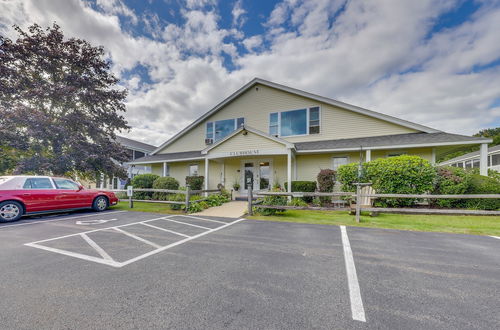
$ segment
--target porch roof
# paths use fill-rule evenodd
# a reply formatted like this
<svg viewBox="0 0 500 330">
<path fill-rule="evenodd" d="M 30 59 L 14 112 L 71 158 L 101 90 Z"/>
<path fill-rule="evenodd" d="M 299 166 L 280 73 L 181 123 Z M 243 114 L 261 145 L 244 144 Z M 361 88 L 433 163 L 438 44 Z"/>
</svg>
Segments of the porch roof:
<svg viewBox="0 0 500 330">
<path fill-rule="evenodd" d="M 131 165 L 138 164 L 142 164 L 159 163 L 171 161 L 178 161 L 189 160 L 204 159 L 204 157 L 201 153 L 201 151 L 188 151 L 184 152 L 168 153 L 162 154 L 148 155 L 127 163 Z"/>
<path fill-rule="evenodd" d="M 453 134 L 442 132 L 436 133 L 413 133 L 355 138 L 348 139 L 328 140 L 295 143 L 296 152 L 333 151 L 341 151 L 365 149 L 383 149 L 388 148 L 393 149 L 397 148 L 420 147 L 441 146 L 469 144 L 492 143 L 491 139 Z"/>
</svg>

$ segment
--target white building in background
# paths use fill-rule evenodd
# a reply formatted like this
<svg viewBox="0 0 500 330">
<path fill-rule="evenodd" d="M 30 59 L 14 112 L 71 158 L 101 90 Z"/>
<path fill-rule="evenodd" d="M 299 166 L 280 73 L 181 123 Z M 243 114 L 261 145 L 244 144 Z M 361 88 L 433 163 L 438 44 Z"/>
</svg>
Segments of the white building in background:
<svg viewBox="0 0 500 330">
<path fill-rule="evenodd" d="M 440 163 L 439 165 L 446 165 L 468 169 L 471 168 L 480 168 L 480 151 L 476 151 L 460 156 L 456 157 Z M 494 170 L 500 172 L 500 145 L 497 145 L 488 149 L 488 169 Z"/>
<path fill-rule="evenodd" d="M 149 155 L 158 147 L 120 136 L 116 136 L 116 141 L 122 145 L 127 151 L 129 155 L 128 161 L 132 161 Z M 123 189 L 127 182 L 127 179 L 122 179 L 115 177 L 108 177 L 101 173 L 101 177 L 96 180 L 96 187 L 103 189 Z M 151 166 L 145 165 L 135 165 L 121 164 L 126 169 L 128 174 L 128 180 L 139 174 L 151 173 Z"/>
</svg>

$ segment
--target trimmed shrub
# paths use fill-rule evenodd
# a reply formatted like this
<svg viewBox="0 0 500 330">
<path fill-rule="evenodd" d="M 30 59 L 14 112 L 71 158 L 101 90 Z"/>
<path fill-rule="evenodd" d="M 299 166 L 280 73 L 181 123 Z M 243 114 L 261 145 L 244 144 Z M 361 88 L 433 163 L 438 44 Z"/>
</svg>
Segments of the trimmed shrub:
<svg viewBox="0 0 500 330">
<path fill-rule="evenodd" d="M 179 183 L 175 178 L 171 177 L 159 177 L 154 181 L 153 186 L 154 189 L 159 189 L 178 190 L 179 188 Z M 168 193 L 158 192 L 154 192 L 153 195 L 153 199 L 158 200 L 168 200 L 172 194 Z"/>
<path fill-rule="evenodd" d="M 394 157 L 376 159 L 370 162 L 363 164 L 362 178 L 358 179 L 358 164 L 350 164 L 339 167 L 338 172 L 338 177 L 345 191 L 355 191 L 356 187 L 352 184 L 358 181 L 371 182 L 377 193 L 412 194 L 422 194 L 433 190 L 436 176 L 436 171 L 428 161 L 418 156 L 403 155 Z M 376 204 L 383 206 L 391 206 L 395 207 L 410 206 L 414 204 L 417 200 L 408 198 L 402 199 L 387 198 L 389 199 L 377 199 Z"/>
<path fill-rule="evenodd" d="M 318 173 L 317 177 L 318 187 L 319 192 L 333 192 L 336 180 L 336 171 L 329 169 L 323 169 Z M 331 197 L 323 196 L 325 197 L 320 197 L 320 199 L 322 203 L 323 204 L 327 203 L 333 199 Z"/>
<path fill-rule="evenodd" d="M 266 196 L 262 199 L 263 201 L 263 205 L 269 205 L 278 206 L 287 205 L 287 201 L 288 201 L 286 196 Z M 269 215 L 274 215 L 280 213 L 282 213 L 286 210 L 279 209 L 275 209 L 260 207 L 256 207 L 255 210 L 259 213 L 266 216 Z M 282 191 L 279 189 L 273 189 L 270 191 L 278 192 Z"/>
<path fill-rule="evenodd" d="M 131 181 L 131 185 L 135 188 L 153 188 L 153 184 L 155 180 L 159 178 L 159 176 L 154 174 L 139 174 L 141 175 L 136 175 Z M 151 192 L 134 192 L 133 198 L 135 199 L 144 200 L 148 200 L 152 198 L 153 193 Z"/>
<path fill-rule="evenodd" d="M 466 192 L 468 194 L 500 194 L 500 183 L 494 178 L 483 176 L 476 174 L 472 174 L 470 177 L 470 183 L 468 188 Z M 500 209 L 500 199 L 468 199 L 465 203 L 467 208 L 475 209 L 492 210 L 496 210 Z"/>
<path fill-rule="evenodd" d="M 389 158 L 381 158 L 370 162 L 366 169 L 366 176 L 373 184 L 373 188 L 379 193 L 410 194 L 421 194 L 432 191 L 434 182 L 436 177 L 436 172 L 430 162 L 418 156 L 403 155 Z M 416 199 L 393 199 L 381 199 L 377 200 L 378 204 L 385 206 L 401 207 L 414 205 Z"/>
<path fill-rule="evenodd" d="M 191 190 L 203 190 L 204 176 L 187 176 L 186 179 L 186 185 L 189 185 Z"/>
<path fill-rule="evenodd" d="M 342 185 L 342 191 L 351 192 L 355 192 L 357 187 L 353 184 L 363 180 L 358 179 L 358 169 L 359 163 L 349 163 L 351 164 L 341 165 L 337 170 L 337 179 Z M 364 165 L 366 168 L 366 162 Z"/>
<path fill-rule="evenodd" d="M 316 182 L 314 181 L 292 181 L 291 184 L 291 191 L 294 192 L 315 192 L 316 190 Z M 305 196 L 307 197 L 302 197 L 302 200 L 307 203 L 311 203 L 312 201 L 313 196 Z M 284 187 L 285 187 L 285 191 L 288 191 L 288 182 L 285 182 Z"/>
<path fill-rule="evenodd" d="M 447 166 L 437 168 L 437 176 L 434 189 L 433 194 L 465 194 L 469 186 L 470 180 L 470 176 L 464 169 L 456 167 Z M 464 207 L 465 205 L 464 200 L 458 199 L 438 199 L 436 200 L 431 200 L 432 204 L 447 208 L 458 207 Z"/>
</svg>

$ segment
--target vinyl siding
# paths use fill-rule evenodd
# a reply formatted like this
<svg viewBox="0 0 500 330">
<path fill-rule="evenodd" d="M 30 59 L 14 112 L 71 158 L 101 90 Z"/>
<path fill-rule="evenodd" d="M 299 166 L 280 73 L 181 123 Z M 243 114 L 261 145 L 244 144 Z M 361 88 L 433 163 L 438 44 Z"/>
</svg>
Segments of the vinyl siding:
<svg viewBox="0 0 500 330">
<path fill-rule="evenodd" d="M 269 113 L 297 109 L 315 106 L 321 106 L 321 133 L 305 136 L 283 138 L 291 142 L 299 142 L 375 136 L 410 133 L 418 131 L 364 115 L 332 106 L 307 98 L 262 85 L 258 85 L 248 90 L 223 108 L 168 146 L 162 149 L 159 153 L 164 153 L 199 150 L 206 148 L 204 143 L 206 122 L 233 118 L 244 117 L 246 125 L 255 128 L 264 132 L 268 132 L 269 118 Z"/>
<path fill-rule="evenodd" d="M 208 154 L 215 153 L 237 151 L 252 150 L 250 149 L 269 150 L 283 149 L 286 147 L 281 143 L 279 143 L 270 139 L 260 136 L 248 131 L 246 136 L 241 132 L 235 136 L 225 141 L 216 147 L 210 150 Z"/>
</svg>

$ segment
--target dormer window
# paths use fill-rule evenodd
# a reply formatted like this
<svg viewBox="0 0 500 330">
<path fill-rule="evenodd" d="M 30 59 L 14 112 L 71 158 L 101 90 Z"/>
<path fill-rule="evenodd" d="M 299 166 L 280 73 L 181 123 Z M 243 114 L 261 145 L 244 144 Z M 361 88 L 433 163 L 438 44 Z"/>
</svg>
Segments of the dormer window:
<svg viewBox="0 0 500 330">
<path fill-rule="evenodd" d="M 244 125 L 244 117 L 239 118 L 222 120 L 211 122 L 206 122 L 206 132 L 205 143 L 208 145 L 220 140 L 232 133 L 236 129 Z"/>
<path fill-rule="evenodd" d="M 312 134 L 320 134 L 320 107 L 312 107 L 308 108 L 272 113 L 270 114 L 269 127 L 269 134 L 275 136 L 298 136 Z"/>
</svg>

